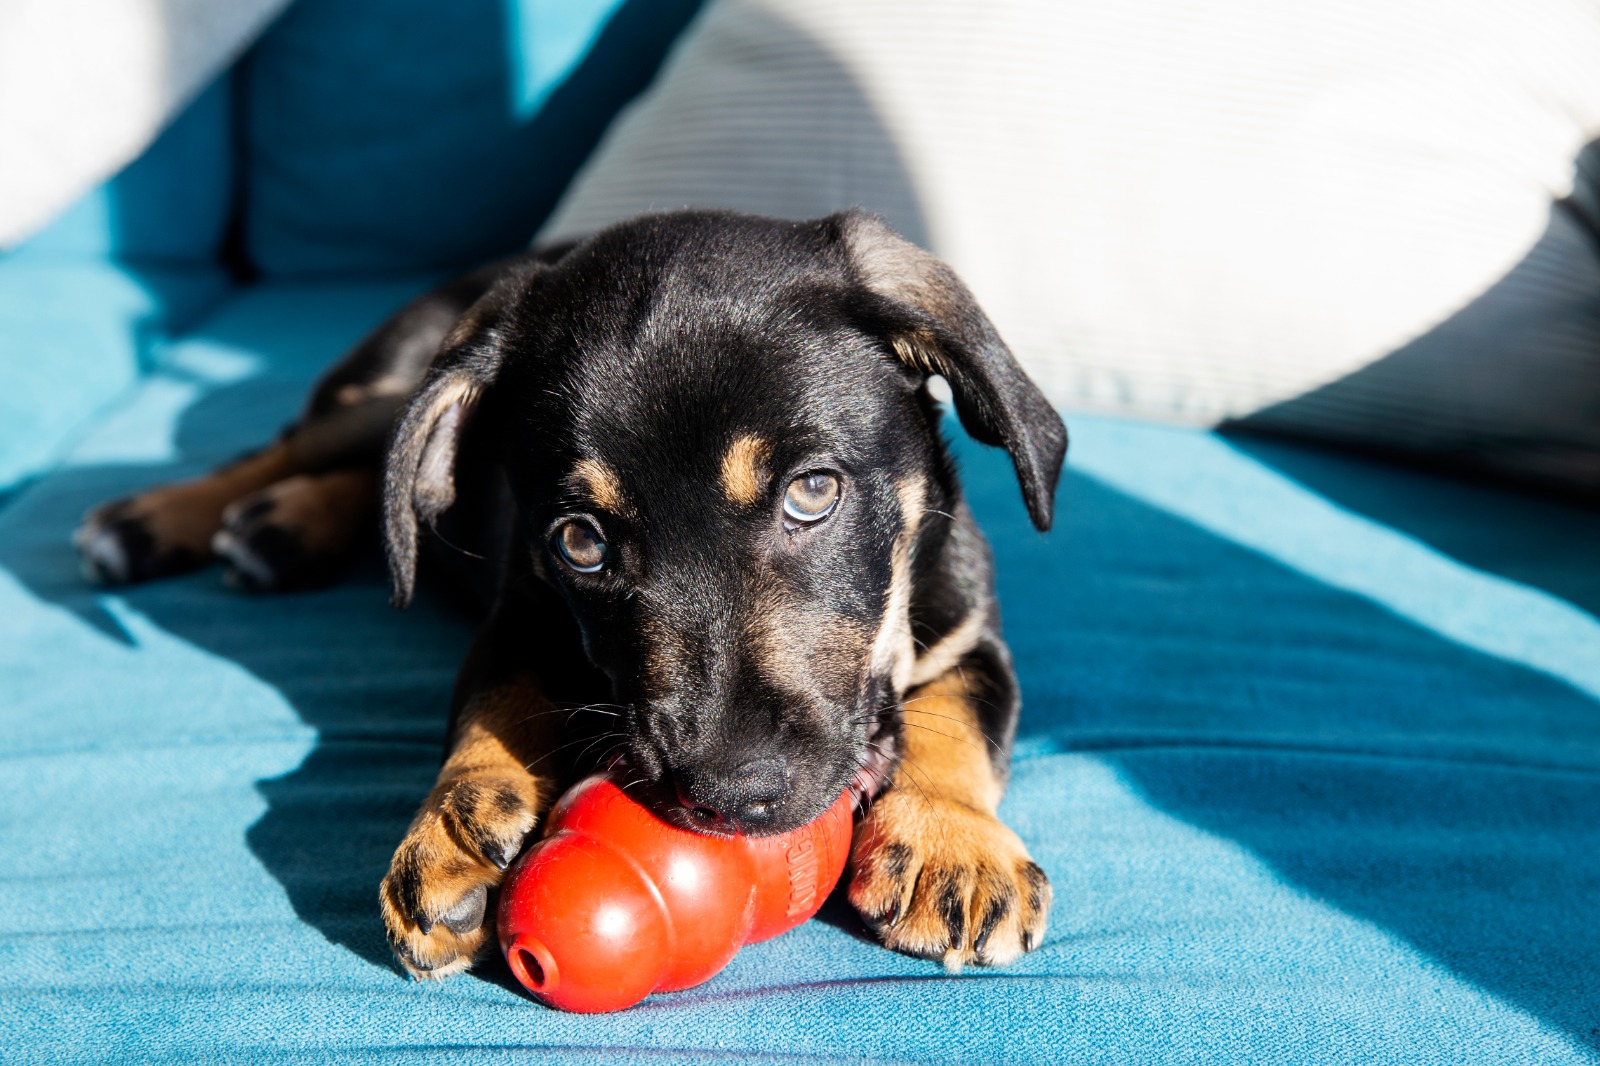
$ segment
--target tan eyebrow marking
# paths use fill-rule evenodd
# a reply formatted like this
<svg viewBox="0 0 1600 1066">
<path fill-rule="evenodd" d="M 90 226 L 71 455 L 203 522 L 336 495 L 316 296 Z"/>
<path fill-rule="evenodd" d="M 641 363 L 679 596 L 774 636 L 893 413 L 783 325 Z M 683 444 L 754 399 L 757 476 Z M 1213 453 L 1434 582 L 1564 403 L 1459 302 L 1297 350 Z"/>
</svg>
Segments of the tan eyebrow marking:
<svg viewBox="0 0 1600 1066">
<path fill-rule="evenodd" d="M 771 454 L 771 445 L 756 435 L 744 434 L 735 439 L 724 454 L 721 466 L 721 479 L 725 495 L 736 503 L 747 506 L 757 503 L 763 497 L 767 473 L 766 464 Z"/>
<path fill-rule="evenodd" d="M 602 462 L 591 458 L 586 458 L 578 461 L 568 479 L 569 485 L 587 494 L 598 508 L 616 514 L 627 514 L 628 505 L 619 480 L 614 472 Z"/>
</svg>

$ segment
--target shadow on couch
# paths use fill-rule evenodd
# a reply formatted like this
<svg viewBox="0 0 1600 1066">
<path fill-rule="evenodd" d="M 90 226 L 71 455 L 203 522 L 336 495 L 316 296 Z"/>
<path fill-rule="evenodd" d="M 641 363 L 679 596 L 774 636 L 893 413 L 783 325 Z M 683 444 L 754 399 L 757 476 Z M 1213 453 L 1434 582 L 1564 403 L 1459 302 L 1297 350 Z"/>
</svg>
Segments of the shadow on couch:
<svg viewBox="0 0 1600 1066">
<path fill-rule="evenodd" d="M 1224 430 L 1244 442 L 1265 434 L 1325 441 L 1455 471 L 1550 487 L 1556 493 L 1600 504 L 1600 228 L 1600 148 L 1599 140 L 1584 145 L 1574 162 L 1573 195 L 1550 203 L 1542 232 L 1500 278 L 1432 326 L 1386 354 L 1337 379 L 1237 419 Z M 1493 555 L 1457 536 L 1455 544 L 1480 559 Z M 1435 489 L 1431 494 L 1453 522 L 1454 510 Z M 1294 460 L 1303 471 L 1319 464 Z M 1325 463 L 1316 480 L 1329 481 Z M 1593 590 L 1584 594 L 1593 612 Z"/>
<path fill-rule="evenodd" d="M 1000 468 L 973 493 L 975 506 L 999 548 L 1001 605 L 1026 695 L 1018 744 L 1094 754 L 1109 764 L 1156 809 L 1250 850 L 1284 881 L 1338 911 L 1383 927 L 1485 991 L 1559 1027 L 1589 1047 L 1600 1047 L 1600 1018 L 1594 1010 L 1600 934 L 1586 916 L 1600 883 L 1600 824 L 1588 813 L 1600 809 L 1600 706 L 1593 696 L 1549 675 L 1472 650 L 1397 615 L 1384 605 L 1327 585 L 1084 475 L 1068 476 L 1061 498 L 1062 530 L 1047 542 L 1029 535 Z M 1441 543 L 1468 536 L 1493 541 L 1492 572 L 1516 581 L 1529 567 L 1548 566 L 1551 543 L 1593 545 L 1598 515 L 1530 501 L 1491 487 L 1437 481 L 1413 472 L 1281 443 L 1271 447 L 1281 469 L 1321 463 L 1339 468 L 1341 488 L 1386 500 L 1390 524 L 1427 526 Z M 1576 580 L 1594 577 L 1593 551 L 1565 556 Z M 967 467 L 998 462 L 969 455 Z"/>
</svg>

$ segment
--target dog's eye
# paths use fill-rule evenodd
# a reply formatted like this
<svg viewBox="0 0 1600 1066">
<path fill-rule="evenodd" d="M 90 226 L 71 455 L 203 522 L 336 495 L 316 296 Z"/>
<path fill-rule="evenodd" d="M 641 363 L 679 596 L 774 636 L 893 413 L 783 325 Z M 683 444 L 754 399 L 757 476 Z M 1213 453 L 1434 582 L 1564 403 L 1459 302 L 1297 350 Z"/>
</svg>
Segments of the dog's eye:
<svg viewBox="0 0 1600 1066">
<path fill-rule="evenodd" d="M 826 517 L 836 506 L 840 495 L 838 479 L 834 475 L 824 472 L 813 472 L 794 479 L 788 486 L 783 503 L 783 511 L 786 518 L 801 525 L 814 523 Z"/>
<path fill-rule="evenodd" d="M 608 547 L 595 528 L 587 521 L 575 519 L 563 523 L 553 537 L 554 548 L 563 561 L 577 571 L 588 573 L 596 572 L 604 566 L 608 556 Z"/>
</svg>

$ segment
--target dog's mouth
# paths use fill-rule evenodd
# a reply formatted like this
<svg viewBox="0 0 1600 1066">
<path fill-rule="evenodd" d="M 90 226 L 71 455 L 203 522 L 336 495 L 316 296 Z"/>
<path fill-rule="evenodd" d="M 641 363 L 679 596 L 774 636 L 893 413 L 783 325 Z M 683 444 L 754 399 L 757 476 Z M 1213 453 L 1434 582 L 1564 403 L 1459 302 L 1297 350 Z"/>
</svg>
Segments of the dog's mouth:
<svg viewBox="0 0 1600 1066">
<path fill-rule="evenodd" d="M 618 746 L 602 762 L 610 771 L 622 777 L 628 790 L 638 799 L 657 811 L 671 825 L 705 835 L 722 836 L 752 831 L 736 821 L 709 817 L 706 811 L 682 800 L 668 777 L 659 770 L 663 761 L 656 753 Z M 899 760 L 900 740 L 894 713 L 883 712 L 872 716 L 867 730 L 853 756 L 854 768 L 844 783 L 858 811 L 863 810 L 888 786 Z M 754 836 L 782 832 L 795 827 L 787 824 L 780 827 L 754 830 Z"/>
<path fill-rule="evenodd" d="M 881 714 L 874 718 L 865 741 L 865 755 L 853 776 L 849 787 L 856 796 L 859 806 L 864 806 L 876 797 L 888 783 L 896 764 L 898 755 L 898 732 L 894 729 L 891 715 Z"/>
</svg>

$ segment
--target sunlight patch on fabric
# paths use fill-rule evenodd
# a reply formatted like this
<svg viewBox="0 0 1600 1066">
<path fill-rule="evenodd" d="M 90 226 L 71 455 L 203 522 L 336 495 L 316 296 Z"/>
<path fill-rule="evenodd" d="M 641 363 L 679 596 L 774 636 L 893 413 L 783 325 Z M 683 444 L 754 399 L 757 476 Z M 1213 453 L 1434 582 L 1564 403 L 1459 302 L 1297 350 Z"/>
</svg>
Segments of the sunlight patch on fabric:
<svg viewBox="0 0 1600 1066">
<path fill-rule="evenodd" d="M 1338 506 L 1212 436 L 1108 420 L 1082 419 L 1075 423 L 1071 465 L 1127 495 L 1168 512 L 1330 586 L 1363 597 L 1416 624 L 1474 650 L 1538 670 L 1600 699 L 1600 620 L 1548 593 L 1465 565 L 1396 530 Z"/>
</svg>

